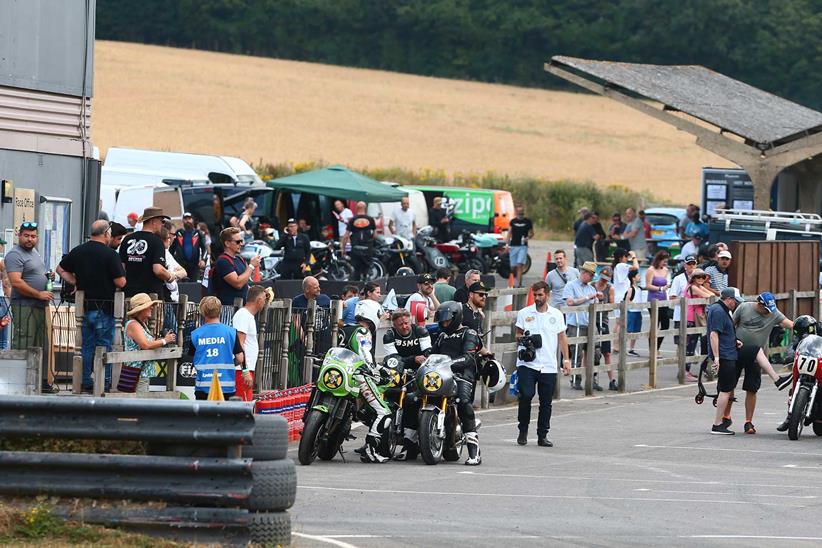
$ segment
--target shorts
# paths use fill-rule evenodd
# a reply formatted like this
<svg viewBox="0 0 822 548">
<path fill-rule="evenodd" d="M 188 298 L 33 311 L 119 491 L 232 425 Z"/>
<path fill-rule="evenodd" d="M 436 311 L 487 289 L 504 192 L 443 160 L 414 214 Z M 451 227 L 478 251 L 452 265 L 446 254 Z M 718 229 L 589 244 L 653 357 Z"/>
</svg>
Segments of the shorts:
<svg viewBox="0 0 822 548">
<path fill-rule="evenodd" d="M 588 333 L 588 326 L 580 326 L 568 325 L 566 329 L 566 333 L 567 337 L 574 337 L 578 336 L 582 337 L 586 337 Z M 579 351 L 585 352 L 587 348 L 587 343 L 580 343 L 575 345 L 574 343 L 569 343 L 569 347 L 577 346 Z"/>
<path fill-rule="evenodd" d="M 627 316 L 627 326 L 626 328 L 628 333 L 637 333 L 641 331 L 642 325 L 642 315 L 641 311 L 637 311 L 629 310 Z"/>
<path fill-rule="evenodd" d="M 527 261 L 527 246 L 521 245 L 523 246 L 509 246 L 509 256 L 510 266 L 525 265 Z"/>
<path fill-rule="evenodd" d="M 717 387 L 718 392 L 731 392 L 736 388 L 741 371 L 736 360 L 728 360 L 720 358 L 719 362 L 720 366 L 719 367 Z M 710 363 L 709 367 L 713 365 Z"/>
<path fill-rule="evenodd" d="M 745 374 L 742 387 L 744 391 L 756 393 L 761 388 L 762 376 L 759 366 L 756 361 L 756 357 L 760 350 L 760 346 L 748 345 L 743 345 L 738 351 L 737 366 L 740 375 L 743 370 Z"/>
<path fill-rule="evenodd" d="M 599 342 L 602 355 L 603 354 L 608 354 L 612 352 L 611 345 L 611 341 L 610 340 L 606 341 Z M 610 334 L 610 329 L 608 323 L 604 322 L 599 325 L 598 333 L 605 335 Z"/>
</svg>

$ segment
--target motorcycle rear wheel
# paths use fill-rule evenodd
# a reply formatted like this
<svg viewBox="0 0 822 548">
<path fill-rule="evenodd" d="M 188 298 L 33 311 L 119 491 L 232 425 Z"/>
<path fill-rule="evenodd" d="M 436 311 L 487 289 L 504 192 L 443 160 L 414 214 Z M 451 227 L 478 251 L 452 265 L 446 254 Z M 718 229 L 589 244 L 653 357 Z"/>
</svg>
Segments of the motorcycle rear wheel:
<svg viewBox="0 0 822 548">
<path fill-rule="evenodd" d="M 790 412 L 791 416 L 788 429 L 788 436 L 790 440 L 798 440 L 804 426 L 806 410 L 809 400 L 809 389 L 806 387 L 800 387 L 792 408 Z"/>
<path fill-rule="evenodd" d="M 444 443 L 442 438 L 438 437 L 436 432 L 437 422 L 437 414 L 433 411 L 421 411 L 419 423 L 419 445 L 420 453 L 424 462 L 429 465 L 436 465 L 442 457 Z"/>
<path fill-rule="evenodd" d="M 367 273 L 367 280 L 370 281 L 386 277 L 386 270 L 385 266 L 380 260 L 375 258 L 370 261 Z"/>
<path fill-rule="evenodd" d="M 353 277 L 354 269 L 353 265 L 347 260 L 343 259 L 339 259 L 336 263 L 328 265 L 327 274 L 329 279 L 337 281 L 345 281 L 349 280 Z"/>
<path fill-rule="evenodd" d="M 388 275 L 398 275 L 398 269 L 404 268 L 413 270 L 414 275 L 420 274 L 425 270 L 422 264 L 416 256 L 409 255 L 405 257 L 404 262 L 397 257 L 393 259 L 388 267 Z"/>
<path fill-rule="evenodd" d="M 328 415 L 317 410 L 309 411 L 304 423 L 304 427 L 298 450 L 298 460 L 303 465 L 310 465 L 317 458 L 319 450 L 320 439 L 325 433 L 326 422 L 328 418 Z"/>
</svg>

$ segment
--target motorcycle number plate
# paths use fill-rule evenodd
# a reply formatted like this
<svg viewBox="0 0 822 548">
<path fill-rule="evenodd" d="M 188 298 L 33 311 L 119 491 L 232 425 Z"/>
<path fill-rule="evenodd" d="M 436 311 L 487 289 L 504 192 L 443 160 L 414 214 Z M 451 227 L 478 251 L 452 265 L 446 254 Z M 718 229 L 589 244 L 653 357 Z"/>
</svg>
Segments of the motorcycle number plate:
<svg viewBox="0 0 822 548">
<path fill-rule="evenodd" d="M 800 355 L 797 359 L 797 369 L 799 374 L 802 374 L 814 376 L 816 373 L 818 362 L 817 358 L 810 356 Z"/>
<path fill-rule="evenodd" d="M 434 259 L 434 265 L 441 268 L 446 266 L 447 262 L 446 258 L 443 256 L 435 256 Z"/>
</svg>

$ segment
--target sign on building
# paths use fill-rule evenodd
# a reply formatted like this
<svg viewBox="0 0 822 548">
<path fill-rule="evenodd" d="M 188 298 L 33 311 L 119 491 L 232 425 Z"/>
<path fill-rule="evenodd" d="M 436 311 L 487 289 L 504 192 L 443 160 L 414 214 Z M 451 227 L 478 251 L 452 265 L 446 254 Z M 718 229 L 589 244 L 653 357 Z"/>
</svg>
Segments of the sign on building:
<svg viewBox="0 0 822 548">
<path fill-rule="evenodd" d="M 704 214 L 713 216 L 718 208 L 745 210 L 752 210 L 754 202 L 754 191 L 753 184 L 749 176 L 743 169 L 725 168 L 702 168 L 702 198 L 701 209 Z"/>
</svg>

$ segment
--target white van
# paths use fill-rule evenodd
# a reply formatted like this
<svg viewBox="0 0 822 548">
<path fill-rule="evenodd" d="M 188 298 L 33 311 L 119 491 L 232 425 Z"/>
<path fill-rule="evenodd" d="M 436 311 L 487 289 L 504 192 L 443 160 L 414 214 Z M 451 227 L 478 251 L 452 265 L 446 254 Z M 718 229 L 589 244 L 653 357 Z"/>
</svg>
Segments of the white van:
<svg viewBox="0 0 822 548">
<path fill-rule="evenodd" d="M 191 185 L 205 185 L 210 183 L 209 173 L 217 173 L 227 175 L 239 184 L 251 185 L 264 184 L 254 170 L 244 161 L 236 157 L 169 152 L 113 147 L 108 150 L 101 172 L 101 187 L 100 192 L 101 208 L 109 214 L 112 220 L 122 223 L 126 222 L 125 216 L 128 212 L 140 210 L 145 204 L 152 205 L 146 190 L 152 187 L 168 187 L 176 183 L 185 182 Z M 126 205 L 118 202 L 129 195 Z M 133 192 L 121 193 L 125 189 L 133 189 Z M 120 214 L 127 209 L 125 215 Z"/>
</svg>

